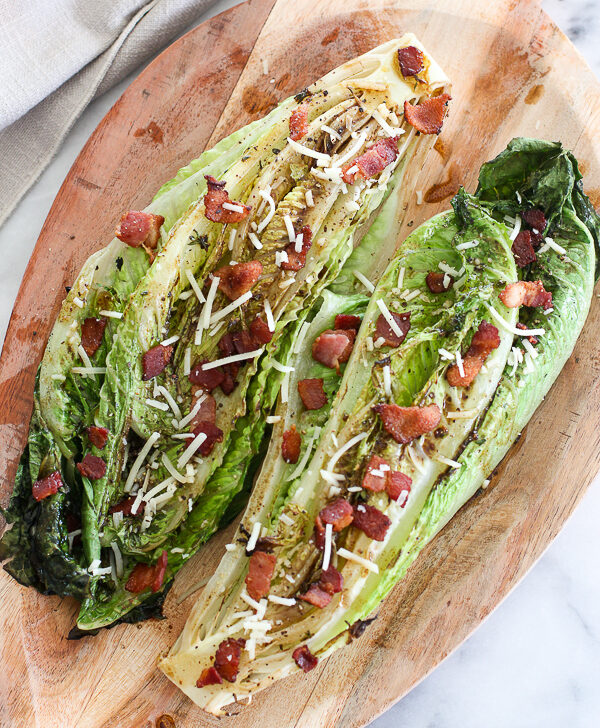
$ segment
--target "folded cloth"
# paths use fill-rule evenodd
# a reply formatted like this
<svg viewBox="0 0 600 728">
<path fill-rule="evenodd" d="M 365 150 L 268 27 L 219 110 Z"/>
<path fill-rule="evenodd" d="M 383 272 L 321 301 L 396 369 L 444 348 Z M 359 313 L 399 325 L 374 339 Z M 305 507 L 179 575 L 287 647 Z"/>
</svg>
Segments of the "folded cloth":
<svg viewBox="0 0 600 728">
<path fill-rule="evenodd" d="M 29 0 L 25 3 L 0 0 L 0 149 L 0 226 L 50 161 L 78 116 L 92 99 L 105 91 L 154 54 L 196 20 L 216 0 Z"/>
</svg>

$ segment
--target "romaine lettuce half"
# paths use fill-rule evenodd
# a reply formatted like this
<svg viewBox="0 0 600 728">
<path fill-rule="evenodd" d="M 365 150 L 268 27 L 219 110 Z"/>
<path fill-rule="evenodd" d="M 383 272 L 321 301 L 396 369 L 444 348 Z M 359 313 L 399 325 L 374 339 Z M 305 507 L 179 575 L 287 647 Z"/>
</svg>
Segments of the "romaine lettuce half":
<svg viewBox="0 0 600 728">
<path fill-rule="evenodd" d="M 434 217 L 409 236 L 372 294 L 350 359 L 341 378 L 323 370 L 311 357 L 311 343 L 323 329 L 330 328 L 336 307 L 342 312 L 344 295 L 324 293 L 322 314 L 314 318 L 302 351 L 291 360 L 290 401 L 277 403 L 279 416 L 266 457 L 233 544 L 200 597 L 173 649 L 158 665 L 197 705 L 217 714 L 225 704 L 250 695 L 298 669 L 292 652 L 304 645 L 319 659 L 346 643 L 354 625 L 365 621 L 406 571 L 421 550 L 486 481 L 544 397 L 571 352 L 588 312 L 594 283 L 599 219 L 583 192 L 575 159 L 558 144 L 517 138 L 500 156 L 482 168 L 476 198 L 461 190 L 453 202 L 453 211 Z M 297 599 L 321 575 L 323 552 L 314 544 L 314 520 L 324 505 L 341 496 L 357 504 L 376 507 L 392 521 L 383 541 L 375 541 L 351 525 L 337 534 L 331 560 L 343 576 L 344 587 L 323 609 Z M 383 401 L 405 406 L 437 403 L 443 411 L 439 429 L 401 446 L 383 429 L 372 408 Z M 453 353 L 466 350 L 482 319 L 499 327 L 500 343 L 469 387 L 450 387 L 445 376 Z M 258 524 L 277 560 L 268 598 L 257 603 L 249 597 L 245 582 L 249 561 L 244 537 Z M 366 463 L 372 454 L 382 455 L 391 466 L 412 478 L 411 491 L 404 506 L 361 487 Z M 531 208 L 542 209 L 549 223 L 535 262 L 517 271 L 511 248 L 521 212 Z M 212 664 L 218 646 L 226 639 L 245 639 L 236 681 L 197 687 L 196 680 Z M 542 282 L 553 297 L 552 308 L 505 308 L 498 293 L 519 278 Z M 383 301 L 391 312 L 410 312 L 411 328 L 404 342 L 396 349 L 374 347 L 374 329 Z M 329 401 L 321 410 L 306 411 L 297 394 L 297 381 L 322 376 Z M 298 465 L 286 465 L 281 456 L 282 435 L 293 423 L 302 434 L 302 454 Z M 427 272 L 439 270 L 440 264 L 457 272 L 453 287 L 445 293 L 432 294 L 424 282 Z M 535 348 L 518 324 L 538 332 Z"/>
</svg>

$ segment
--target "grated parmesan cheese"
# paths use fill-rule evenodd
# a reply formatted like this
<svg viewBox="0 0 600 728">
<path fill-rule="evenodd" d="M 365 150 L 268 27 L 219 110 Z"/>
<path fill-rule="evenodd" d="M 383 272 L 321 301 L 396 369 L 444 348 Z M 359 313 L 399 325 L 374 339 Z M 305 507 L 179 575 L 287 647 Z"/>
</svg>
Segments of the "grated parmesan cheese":
<svg viewBox="0 0 600 728">
<path fill-rule="evenodd" d="M 379 573 L 378 565 L 359 555 L 344 548 L 337 549 L 337 554 L 346 560 L 351 561 L 363 566 L 369 570 L 375 573 Z"/>
</svg>

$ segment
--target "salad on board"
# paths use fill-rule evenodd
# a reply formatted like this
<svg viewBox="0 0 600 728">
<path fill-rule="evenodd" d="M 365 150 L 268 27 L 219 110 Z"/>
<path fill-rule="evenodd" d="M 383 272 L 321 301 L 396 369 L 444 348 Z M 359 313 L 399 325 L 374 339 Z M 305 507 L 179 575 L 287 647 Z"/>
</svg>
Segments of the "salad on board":
<svg viewBox="0 0 600 728">
<path fill-rule="evenodd" d="M 113 241 L 89 258 L 63 303 L 37 375 L 29 436 L 5 515 L 9 526 L 0 540 L 0 558 L 14 579 L 43 593 L 76 597 L 82 605 L 71 638 L 94 634 L 101 628 L 157 616 L 176 574 L 209 537 L 241 513 L 238 528 L 171 650 L 159 659 L 159 668 L 197 704 L 212 714 L 294 672 L 310 672 L 331 652 L 365 633 L 380 604 L 430 540 L 488 480 L 550 388 L 573 349 L 588 312 L 597 275 L 600 219 L 584 193 L 577 161 L 560 143 L 518 137 L 482 168 L 474 195 L 461 188 L 449 208 L 413 230 L 394 255 L 396 235 L 425 157 L 442 128 L 451 98 L 449 80 L 413 34 L 407 34 L 348 62 L 202 154 L 164 185 L 146 210 L 123 213 Z"/>
</svg>

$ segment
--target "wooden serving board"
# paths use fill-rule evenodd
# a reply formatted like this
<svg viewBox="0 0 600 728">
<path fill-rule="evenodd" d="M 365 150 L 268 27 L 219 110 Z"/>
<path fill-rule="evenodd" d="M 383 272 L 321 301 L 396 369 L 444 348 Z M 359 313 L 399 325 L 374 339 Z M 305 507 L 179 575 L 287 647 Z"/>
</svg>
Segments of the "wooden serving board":
<svg viewBox="0 0 600 728">
<path fill-rule="evenodd" d="M 597 206 L 600 201 L 600 85 L 573 47 L 533 0 L 406 0 L 393 3 L 369 0 L 251 0 L 202 24 L 165 51 L 134 82 L 99 125 L 74 164 L 56 198 L 24 276 L 7 335 L 0 367 L 0 483 L 2 502 L 6 502 L 28 427 L 35 371 L 65 291 L 88 256 L 110 239 L 121 210 L 144 207 L 160 184 L 217 139 L 270 110 L 277 101 L 297 91 L 338 64 L 408 30 L 415 32 L 453 80 L 451 114 L 417 184 L 429 200 L 446 196 L 441 202 L 409 205 L 406 228 L 397 237 L 448 205 L 448 198 L 460 181 L 473 191 L 479 167 L 519 134 L 561 140 L 582 162 L 587 192 Z M 116 628 L 74 643 L 65 639 L 77 611 L 74 601 L 40 596 L 1 573 L 0 726 L 7 728 L 42 726 L 46 728 L 154 728 L 163 714 L 171 715 L 177 728 L 209 726 L 260 728 L 362 726 L 399 699 L 465 639 L 528 571 L 565 522 L 600 466 L 600 358 L 597 342 L 600 306 L 595 296 L 590 316 L 574 352 L 552 390 L 484 493 L 473 498 L 425 551 L 380 610 L 379 617 L 360 640 L 328 659 L 308 675 L 294 675 L 256 697 L 250 706 L 231 710 L 242 717 L 218 719 L 203 713 L 154 668 L 157 654 L 173 644 L 195 597 L 184 595 L 214 569 L 229 534 L 216 537 L 181 573 L 165 605 L 166 620 Z M 264 76 L 262 60 L 266 58 L 270 71 Z"/>
</svg>

